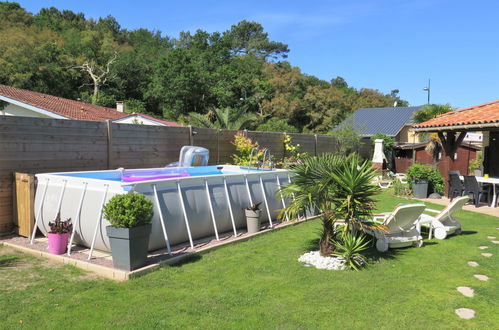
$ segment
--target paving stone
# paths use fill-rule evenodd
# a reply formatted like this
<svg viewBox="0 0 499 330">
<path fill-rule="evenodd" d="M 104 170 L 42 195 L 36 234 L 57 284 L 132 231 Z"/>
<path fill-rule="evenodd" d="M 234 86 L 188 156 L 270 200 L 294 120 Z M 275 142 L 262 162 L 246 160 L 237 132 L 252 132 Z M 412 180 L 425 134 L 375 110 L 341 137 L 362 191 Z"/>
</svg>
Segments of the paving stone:
<svg viewBox="0 0 499 330">
<path fill-rule="evenodd" d="M 476 267 L 480 265 L 476 262 L 474 261 L 469 261 L 467 264 L 472 267 Z"/>
<path fill-rule="evenodd" d="M 464 296 L 469 297 L 473 297 L 474 295 L 474 290 L 472 288 L 464 286 L 459 286 L 461 287 L 457 287 L 457 291 L 464 295 Z"/>
<path fill-rule="evenodd" d="M 485 257 L 490 257 L 494 255 L 491 253 L 481 253 L 481 255 Z"/>
<path fill-rule="evenodd" d="M 490 241 L 495 244 L 499 244 L 499 241 L 495 240 Z"/>
<path fill-rule="evenodd" d="M 488 246 L 479 246 L 479 249 L 483 250 L 488 248 Z"/>
<path fill-rule="evenodd" d="M 496 236 L 487 236 L 487 239 L 496 239 Z"/>
<path fill-rule="evenodd" d="M 473 275 L 476 278 L 482 281 L 488 281 L 489 279 L 490 278 L 486 275 L 477 274 Z"/>
<path fill-rule="evenodd" d="M 471 309 L 467 308 L 458 308 L 460 309 L 456 309 L 455 312 L 460 318 L 466 319 L 470 319 L 475 317 L 475 311 Z"/>
</svg>

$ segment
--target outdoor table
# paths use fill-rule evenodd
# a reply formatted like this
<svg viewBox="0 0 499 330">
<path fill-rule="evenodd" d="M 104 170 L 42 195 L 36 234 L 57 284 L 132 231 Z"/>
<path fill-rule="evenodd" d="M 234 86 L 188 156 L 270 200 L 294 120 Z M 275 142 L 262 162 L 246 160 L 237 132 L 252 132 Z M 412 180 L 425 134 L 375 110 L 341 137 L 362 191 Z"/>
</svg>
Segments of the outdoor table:
<svg viewBox="0 0 499 330">
<path fill-rule="evenodd" d="M 495 177 L 484 178 L 483 176 L 475 176 L 476 179 L 478 183 L 488 183 L 492 185 L 493 189 L 493 195 L 492 202 L 490 206 L 495 208 L 497 203 L 496 186 L 497 185 L 499 185 L 499 178 Z M 461 175 L 460 178 L 463 182 L 464 178 L 463 175 L 462 177 Z"/>
</svg>

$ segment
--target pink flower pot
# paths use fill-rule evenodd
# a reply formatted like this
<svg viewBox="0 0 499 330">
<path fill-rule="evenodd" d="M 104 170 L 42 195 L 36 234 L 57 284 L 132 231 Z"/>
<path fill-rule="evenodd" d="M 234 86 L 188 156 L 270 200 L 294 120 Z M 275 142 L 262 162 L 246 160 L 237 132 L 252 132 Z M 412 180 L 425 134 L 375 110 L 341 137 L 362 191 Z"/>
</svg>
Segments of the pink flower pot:
<svg viewBox="0 0 499 330">
<path fill-rule="evenodd" d="M 68 239 L 70 235 L 70 233 L 58 234 L 52 233 L 48 233 L 48 249 L 49 253 L 59 255 L 64 254 L 66 251 L 68 243 Z"/>
</svg>

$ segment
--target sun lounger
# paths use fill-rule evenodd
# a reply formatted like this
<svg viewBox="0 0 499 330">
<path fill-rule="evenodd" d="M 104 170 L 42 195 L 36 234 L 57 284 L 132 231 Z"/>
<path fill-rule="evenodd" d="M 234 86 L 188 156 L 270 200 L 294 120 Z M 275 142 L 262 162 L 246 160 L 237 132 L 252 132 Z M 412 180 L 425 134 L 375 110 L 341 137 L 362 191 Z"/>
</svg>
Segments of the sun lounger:
<svg viewBox="0 0 499 330">
<path fill-rule="evenodd" d="M 410 246 L 414 246 L 421 247 L 423 243 L 418 220 L 425 208 L 425 204 L 408 204 L 406 205 L 398 205 L 392 212 L 376 215 L 374 217 L 373 222 L 379 225 L 380 229 L 364 229 L 365 232 L 376 237 L 377 240 L 376 245 L 377 251 L 384 252 L 390 248 L 394 248 Z"/>
<path fill-rule="evenodd" d="M 459 197 L 455 199 L 442 210 L 425 209 L 425 212 L 438 213 L 433 216 L 423 213 L 420 218 L 420 226 L 429 227 L 429 239 L 431 239 L 433 233 L 435 238 L 440 239 L 444 239 L 451 234 L 461 234 L 461 223 L 452 215 L 457 211 L 461 210 L 462 208 L 469 200 L 469 196 Z"/>
</svg>

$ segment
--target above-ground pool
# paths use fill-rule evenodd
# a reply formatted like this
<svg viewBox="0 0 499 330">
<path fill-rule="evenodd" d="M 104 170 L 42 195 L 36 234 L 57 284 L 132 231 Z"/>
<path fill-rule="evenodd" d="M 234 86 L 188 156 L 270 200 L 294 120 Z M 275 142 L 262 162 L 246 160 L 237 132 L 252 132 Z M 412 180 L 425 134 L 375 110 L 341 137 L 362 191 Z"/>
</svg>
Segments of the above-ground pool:
<svg viewBox="0 0 499 330">
<path fill-rule="evenodd" d="M 49 229 L 48 222 L 53 221 L 60 211 L 62 221 L 71 217 L 74 227 L 74 242 L 89 247 L 105 251 L 111 251 L 105 228 L 109 223 L 102 215 L 102 207 L 112 196 L 134 191 L 143 194 L 154 203 L 154 211 L 149 246 L 149 251 L 187 242 L 193 245 L 193 240 L 223 233 L 247 227 L 243 208 L 255 202 L 262 202 L 262 224 L 271 224 L 287 201 L 275 195 L 277 190 L 288 183 L 290 179 L 288 171 L 280 169 L 264 170 L 228 165 L 182 168 L 163 168 L 126 170 L 122 169 L 101 171 L 37 174 L 38 183 L 35 200 L 35 216 L 38 227 L 45 236 Z"/>
</svg>

